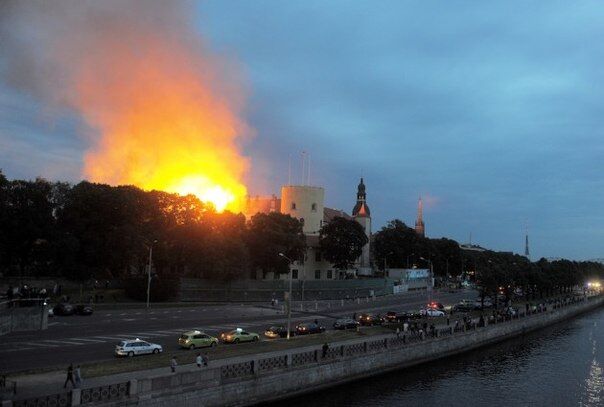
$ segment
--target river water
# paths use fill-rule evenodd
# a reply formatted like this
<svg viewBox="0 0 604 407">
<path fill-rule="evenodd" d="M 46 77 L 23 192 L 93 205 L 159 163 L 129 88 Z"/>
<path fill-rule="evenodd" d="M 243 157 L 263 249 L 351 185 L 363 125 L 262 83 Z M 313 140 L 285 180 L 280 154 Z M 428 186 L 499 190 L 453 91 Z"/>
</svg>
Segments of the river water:
<svg viewBox="0 0 604 407">
<path fill-rule="evenodd" d="M 317 406 L 435 406 L 441 407 L 454 406 L 571 406 L 604 407 L 604 307 L 595 311 L 536 332 L 495 345 L 446 359 L 350 383 L 282 402 L 290 407 Z"/>
</svg>

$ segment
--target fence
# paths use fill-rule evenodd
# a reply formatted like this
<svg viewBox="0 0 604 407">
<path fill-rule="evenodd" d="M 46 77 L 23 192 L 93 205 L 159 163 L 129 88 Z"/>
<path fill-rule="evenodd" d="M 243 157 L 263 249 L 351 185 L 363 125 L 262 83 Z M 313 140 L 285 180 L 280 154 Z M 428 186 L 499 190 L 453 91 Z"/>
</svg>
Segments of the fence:
<svg viewBox="0 0 604 407">
<path fill-rule="evenodd" d="M 214 302 L 237 301 L 249 301 L 268 302 L 275 298 L 281 300 L 285 291 L 289 291 L 289 280 L 242 280 L 230 282 L 221 282 L 198 279 L 181 279 L 179 299 L 183 301 L 210 301 Z M 293 280 L 292 291 L 293 300 L 315 300 L 342 299 L 385 295 L 393 293 L 393 280 L 387 279 L 356 279 L 352 280 Z"/>
</svg>

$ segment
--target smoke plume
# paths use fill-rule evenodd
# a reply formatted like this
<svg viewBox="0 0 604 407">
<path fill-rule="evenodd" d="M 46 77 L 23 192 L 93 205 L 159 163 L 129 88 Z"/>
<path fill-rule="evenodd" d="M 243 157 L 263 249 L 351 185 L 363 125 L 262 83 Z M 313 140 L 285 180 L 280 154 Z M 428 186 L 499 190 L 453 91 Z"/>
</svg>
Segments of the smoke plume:
<svg viewBox="0 0 604 407">
<path fill-rule="evenodd" d="M 247 193 L 242 181 L 249 167 L 249 160 L 241 154 L 240 144 L 251 132 L 241 117 L 245 95 L 236 67 L 229 61 L 210 52 L 191 21 L 194 11 L 191 3 L 151 0 L 139 1 L 54 1 L 3 1 L 0 5 L 0 67 L 4 80 L 14 87 L 55 107 L 74 109 L 89 126 L 90 146 L 84 157 L 83 177 L 93 181 L 114 184 L 133 184 L 146 189 L 159 189 L 183 194 L 194 193 L 203 200 L 213 202 L 218 209 L 237 209 L 237 202 Z"/>
</svg>

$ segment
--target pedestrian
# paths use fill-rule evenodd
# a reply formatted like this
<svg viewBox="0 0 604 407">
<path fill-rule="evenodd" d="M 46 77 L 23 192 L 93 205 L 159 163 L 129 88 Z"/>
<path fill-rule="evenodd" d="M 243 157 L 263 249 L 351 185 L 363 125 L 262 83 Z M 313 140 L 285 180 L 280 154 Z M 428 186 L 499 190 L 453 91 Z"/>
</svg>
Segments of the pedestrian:
<svg viewBox="0 0 604 407">
<path fill-rule="evenodd" d="M 198 368 L 201 368 L 203 363 L 203 359 L 200 352 L 199 354 L 198 352 L 196 359 L 196 364 Z"/>
<path fill-rule="evenodd" d="M 447 326 L 451 325 L 450 324 L 450 319 L 451 318 L 447 317 L 446 322 Z"/>
<path fill-rule="evenodd" d="M 322 346 L 322 358 L 326 358 L 328 350 L 329 350 L 329 346 L 327 342 Z"/>
<path fill-rule="evenodd" d="M 421 340 L 424 340 L 424 333 L 423 329 L 420 328 L 419 332 L 419 336 Z"/>
<path fill-rule="evenodd" d="M 80 365 L 77 365 L 74 376 L 75 376 L 75 386 L 76 388 L 80 388 L 82 383 L 81 370 Z"/>
<path fill-rule="evenodd" d="M 171 364 L 170 365 L 172 374 L 173 373 L 175 373 L 177 365 L 177 361 L 175 356 L 173 356 L 171 360 Z"/>
<path fill-rule="evenodd" d="M 209 358 L 207 354 L 205 352 L 202 356 L 203 364 L 206 368 L 207 367 L 209 362 Z"/>
<path fill-rule="evenodd" d="M 405 334 L 408 330 L 409 325 L 408 322 L 405 321 L 403 324 L 403 331 Z"/>
<path fill-rule="evenodd" d="M 71 382 L 72 387 L 75 387 L 74 379 L 73 374 L 74 369 L 72 364 L 71 363 L 67 369 L 67 376 L 64 384 L 64 388 L 66 388 L 68 382 Z"/>
<path fill-rule="evenodd" d="M 400 329 L 398 326 L 396 329 L 396 334 L 397 338 L 400 338 Z"/>
<path fill-rule="evenodd" d="M 274 307 L 275 307 L 275 298 L 272 298 L 271 301 L 271 306 Z"/>
<path fill-rule="evenodd" d="M 352 316 L 352 318 L 355 322 L 356 321 L 356 317 L 357 315 L 355 311 Z"/>
</svg>

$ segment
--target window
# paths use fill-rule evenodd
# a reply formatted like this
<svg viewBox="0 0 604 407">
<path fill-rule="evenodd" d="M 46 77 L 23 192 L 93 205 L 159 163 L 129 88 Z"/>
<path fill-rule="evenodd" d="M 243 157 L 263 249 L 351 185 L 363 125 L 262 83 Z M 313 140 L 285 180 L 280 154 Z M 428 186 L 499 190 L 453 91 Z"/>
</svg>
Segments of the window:
<svg viewBox="0 0 604 407">
<path fill-rule="evenodd" d="M 296 210 L 296 204 L 297 203 L 293 202 L 291 204 L 291 210 Z"/>
<path fill-rule="evenodd" d="M 316 262 L 320 262 L 322 260 L 321 257 L 321 253 L 318 249 L 316 252 L 315 250 L 315 260 Z"/>
<path fill-rule="evenodd" d="M 321 277 L 321 272 L 320 270 L 316 270 L 315 273 L 315 279 L 320 279 Z"/>
<path fill-rule="evenodd" d="M 297 269 L 293 269 L 292 272 L 292 279 L 298 279 L 298 271 Z"/>
<path fill-rule="evenodd" d="M 317 205 L 316 203 L 312 203 L 311 208 L 312 212 L 316 212 L 317 210 Z"/>
<path fill-rule="evenodd" d="M 332 279 L 333 277 L 333 272 L 332 270 L 328 270 L 327 273 L 327 279 Z"/>
</svg>

